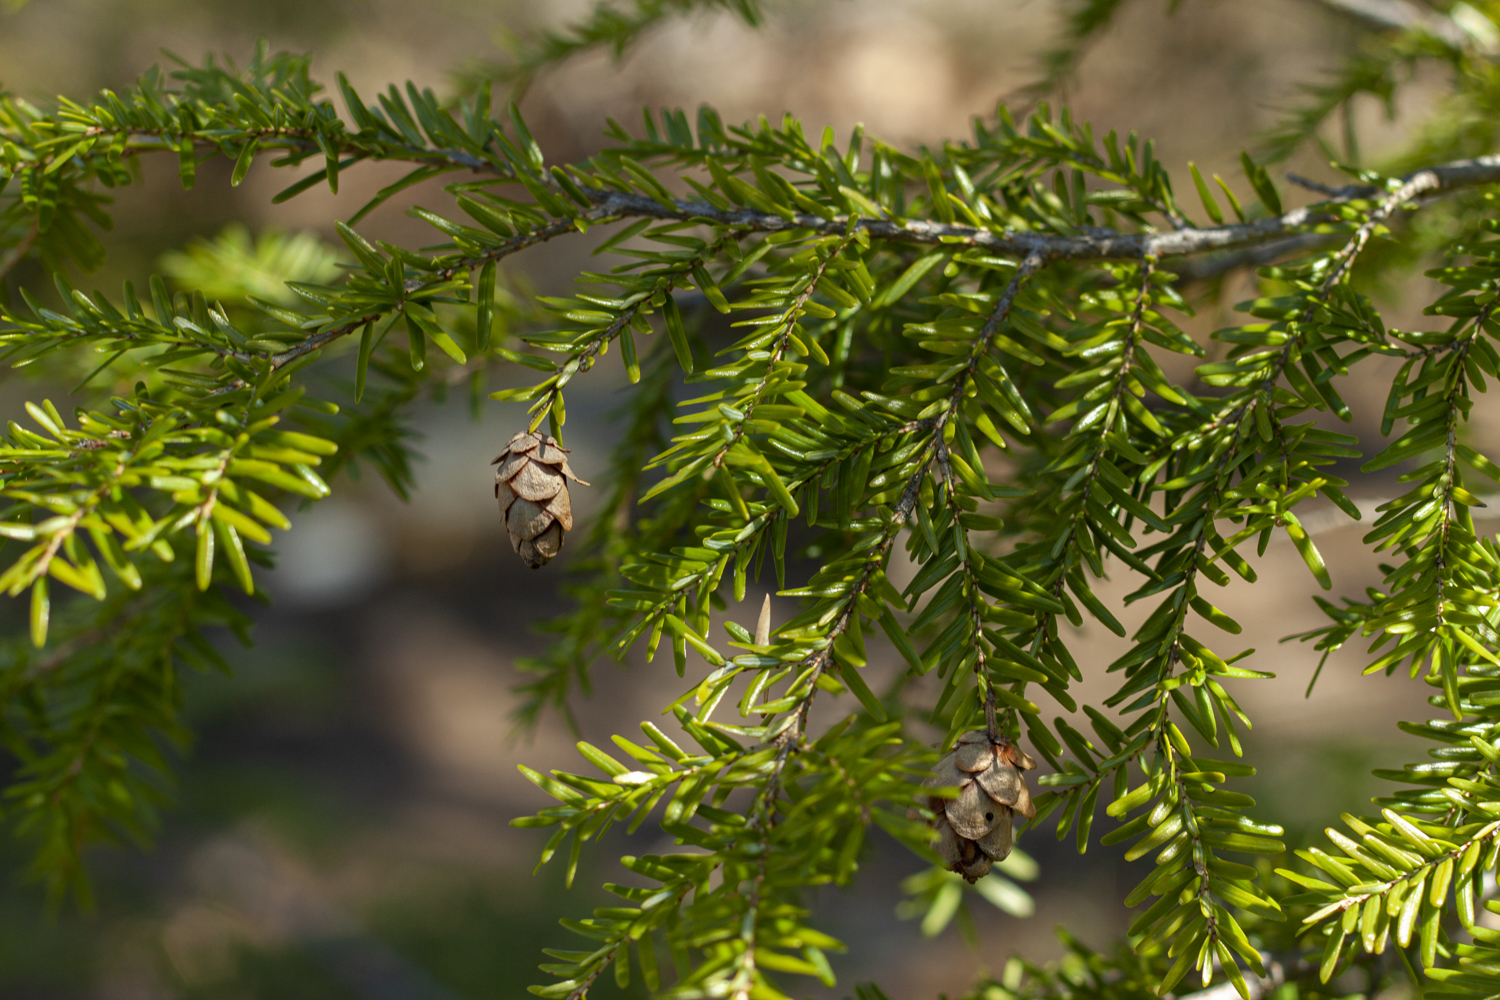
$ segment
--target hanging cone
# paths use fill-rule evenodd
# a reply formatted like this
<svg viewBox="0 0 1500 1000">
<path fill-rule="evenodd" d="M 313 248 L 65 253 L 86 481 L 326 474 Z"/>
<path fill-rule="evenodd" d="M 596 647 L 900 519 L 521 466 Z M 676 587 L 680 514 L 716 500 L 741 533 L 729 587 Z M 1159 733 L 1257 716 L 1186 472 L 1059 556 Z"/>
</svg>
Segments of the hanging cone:
<svg viewBox="0 0 1500 1000">
<path fill-rule="evenodd" d="M 568 464 L 567 453 L 553 437 L 521 431 L 514 436 L 492 464 L 497 464 L 495 493 L 512 546 L 530 568 L 540 568 L 559 553 L 566 532 L 572 529 L 573 521 L 568 480 L 588 485 L 574 475 Z"/>
<path fill-rule="evenodd" d="M 939 836 L 937 850 L 948 868 L 973 883 L 989 872 L 993 864 L 1007 857 L 1013 846 L 1013 813 L 1033 817 L 1035 810 L 1021 771 L 1035 768 L 1035 762 L 1006 739 L 994 743 L 984 731 L 972 731 L 960 737 L 953 750 L 935 764 L 932 774 L 922 783 L 929 788 L 958 787 L 958 798 L 929 797 L 928 804 L 935 816 L 933 825 Z"/>
</svg>

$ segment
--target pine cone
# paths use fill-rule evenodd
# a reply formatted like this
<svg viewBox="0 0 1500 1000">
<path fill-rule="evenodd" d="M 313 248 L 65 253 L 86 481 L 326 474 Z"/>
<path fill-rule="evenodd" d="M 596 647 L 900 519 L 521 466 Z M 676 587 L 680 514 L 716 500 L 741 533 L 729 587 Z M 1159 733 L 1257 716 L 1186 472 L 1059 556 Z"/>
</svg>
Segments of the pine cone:
<svg viewBox="0 0 1500 1000">
<path fill-rule="evenodd" d="M 958 787 L 961 793 L 955 800 L 932 796 L 927 802 L 935 815 L 933 824 L 939 835 L 938 852 L 948 867 L 972 883 L 988 873 L 993 863 L 1003 860 L 1011 851 L 1013 839 L 1013 812 L 1029 818 L 1036 813 L 1021 770 L 1035 768 L 1035 762 L 1008 740 L 991 741 L 985 731 L 971 731 L 960 737 L 953 751 L 943 757 L 923 784 L 927 788 Z"/>
<path fill-rule="evenodd" d="M 515 435 L 492 464 L 497 464 L 495 494 L 513 547 L 527 565 L 535 569 L 545 565 L 561 550 L 565 533 L 574 527 L 567 478 L 588 486 L 574 475 L 568 464 L 567 453 L 552 436 L 521 432 Z"/>
</svg>

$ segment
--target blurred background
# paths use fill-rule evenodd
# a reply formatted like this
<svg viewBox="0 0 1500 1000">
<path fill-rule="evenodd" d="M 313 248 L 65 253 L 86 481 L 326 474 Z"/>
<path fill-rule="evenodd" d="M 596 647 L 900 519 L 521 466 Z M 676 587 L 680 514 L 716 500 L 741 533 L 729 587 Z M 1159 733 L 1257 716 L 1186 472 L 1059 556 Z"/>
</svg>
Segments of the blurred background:
<svg viewBox="0 0 1500 1000">
<path fill-rule="evenodd" d="M 0 842 L 0 998 L 472 1000 L 522 996 L 545 947 L 574 947 L 555 920 L 601 905 L 600 881 L 630 879 L 614 858 L 665 847 L 646 833 L 596 846 L 568 892 L 555 865 L 532 874 L 545 831 L 511 830 L 507 821 L 548 803 L 515 766 L 578 768 L 570 734 L 553 716 L 531 734 L 514 730 L 516 659 L 543 648 L 530 625 L 559 611 L 569 553 L 540 572 L 524 568 L 497 525 L 487 464 L 522 419 L 518 407 L 487 403 L 476 419 L 460 400 L 420 412 L 418 491 L 404 504 L 370 476 L 300 516 L 267 586 L 276 603 L 260 612 L 255 650 L 227 649 L 235 675 L 188 678 L 188 715 L 200 738 L 182 762 L 180 788 L 154 848 L 95 852 L 98 911 L 44 916 L 41 891 L 16 876 L 25 858 L 8 839 Z M 728 122 L 792 110 L 814 135 L 829 123 L 843 136 L 856 121 L 893 144 L 939 143 L 1034 79 L 1063 22 L 1058 0 L 804 0 L 771 4 L 770 24 L 758 33 L 727 17 L 680 20 L 653 34 L 621 62 L 593 54 L 538 79 L 522 106 L 550 160 L 567 160 L 597 149 L 605 116 L 638 122 L 639 106 L 715 104 Z M 0 85 L 38 102 L 126 85 L 167 50 L 194 62 L 213 51 L 243 60 L 261 35 L 275 48 L 313 52 L 321 80 L 342 68 L 367 98 L 391 81 L 452 91 L 456 73 L 498 58 L 511 39 L 583 15 L 586 0 L 35 0 L 0 17 Z M 1365 29 L 1317 0 L 1193 0 L 1169 16 L 1167 0 L 1135 0 L 1084 58 L 1067 92 L 1077 118 L 1157 138 L 1159 159 L 1238 177 L 1236 161 L 1307 83 L 1338 64 Z M 1278 540 L 1259 562 L 1262 587 L 1231 586 L 1220 605 L 1242 622 L 1253 665 L 1279 677 L 1234 689 L 1256 724 L 1246 752 L 1263 768 L 1249 789 L 1296 842 L 1375 792 L 1368 768 L 1398 765 L 1415 753 L 1393 723 L 1428 714 L 1421 684 L 1360 676 L 1362 649 L 1333 657 L 1311 698 L 1303 698 L 1318 654 L 1281 636 L 1322 624 L 1309 595 L 1317 588 L 1290 545 Z M 1007 915 L 979 903 L 972 944 L 952 925 L 928 943 L 914 920 L 897 920 L 900 882 L 924 864 L 874 837 L 859 882 L 815 898 L 823 926 L 851 946 L 835 963 L 842 995 L 871 979 L 899 1000 L 961 991 L 979 969 L 999 970 L 1011 953 L 1042 961 L 1059 953 L 1051 928 L 1062 922 L 1087 943 L 1104 948 L 1129 922 L 1119 900 L 1142 874 L 1097 845 L 1082 859 L 1041 831 L 1020 841 L 1041 872 Z M 307 231 L 321 239 L 398 172 L 367 166 L 346 175 L 338 198 L 319 188 L 277 207 L 269 199 L 288 180 L 258 166 L 238 190 L 206 169 L 190 193 L 177 186 L 174 163 L 147 164 L 146 184 L 120 192 L 105 270 L 90 280 L 104 289 L 159 268 L 162 256 L 238 223 L 254 234 Z M 593 694 L 575 703 L 580 735 L 599 744 L 655 715 L 682 683 L 660 663 L 598 666 Z M 570 394 L 573 465 L 585 479 L 604 467 L 624 378 L 613 356 Z M 1380 576 L 1353 523 L 1331 509 L 1310 515 L 1339 593 L 1358 594 Z M 1369 160 L 1395 149 L 1442 89 L 1442 80 L 1416 80 L 1389 119 L 1374 105 L 1357 109 Z M 587 245 L 555 243 L 513 259 L 512 280 L 562 293 L 587 259 Z M 431 242 L 430 230 L 401 212 L 442 192 L 417 187 L 376 212 L 361 230 L 411 247 Z M 1377 450 L 1379 407 L 1390 373 L 1370 363 L 1347 394 L 1368 453 Z M 1419 328 L 1425 278 L 1382 290 L 1389 325 Z M 1203 342 L 1253 286 L 1240 274 L 1186 326 Z M 1094 629 L 1079 636 L 1080 663 L 1105 665 L 1121 642 Z M 0 413 L 9 418 L 26 396 L 67 391 L 11 380 L 0 386 Z M 1366 510 L 1397 492 L 1394 478 L 1357 480 L 1350 492 Z M 1479 443 L 1500 440 L 1500 413 L 1481 402 L 1474 416 Z M 1326 180 L 1331 172 L 1314 158 L 1293 167 Z M 1096 701 L 1110 685 L 1095 677 L 1080 696 Z M 735 615 L 749 625 L 760 596 Z"/>
</svg>

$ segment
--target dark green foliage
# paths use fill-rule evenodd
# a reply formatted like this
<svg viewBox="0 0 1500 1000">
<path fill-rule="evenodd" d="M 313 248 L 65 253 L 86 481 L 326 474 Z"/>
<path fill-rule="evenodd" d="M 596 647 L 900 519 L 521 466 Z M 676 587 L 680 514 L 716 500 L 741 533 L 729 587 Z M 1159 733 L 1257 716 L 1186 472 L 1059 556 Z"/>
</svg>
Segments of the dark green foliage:
<svg viewBox="0 0 1500 1000">
<path fill-rule="evenodd" d="M 1493 462 L 1460 441 L 1473 399 L 1500 367 L 1492 340 L 1500 331 L 1491 315 L 1500 243 L 1482 238 L 1452 247 L 1468 261 L 1430 273 L 1452 289 L 1426 310 L 1429 314 L 1456 317 L 1445 332 L 1394 334 L 1407 349 L 1386 408 L 1386 428 L 1404 417 L 1407 429 L 1364 466 L 1373 470 L 1410 459 L 1419 465 L 1400 478 L 1414 487 L 1387 504 L 1365 541 L 1402 557 L 1399 565 L 1385 567 L 1388 594 L 1370 589 L 1367 602 L 1346 601 L 1342 609 L 1321 601 L 1335 624 L 1307 635 L 1330 652 L 1357 634 L 1376 637 L 1369 652 L 1380 653 L 1366 672 L 1407 668 L 1440 691 L 1430 701 L 1452 713 L 1452 719 L 1402 727 L 1441 744 L 1429 752 L 1435 760 L 1381 776 L 1419 786 L 1384 800 L 1380 818 L 1343 817 L 1353 836 L 1330 829 L 1329 836 L 1343 856 L 1312 850 L 1297 853 L 1334 882 L 1288 873 L 1324 904 L 1306 919 L 1311 934 L 1324 936 L 1323 968 L 1336 970 L 1345 952 L 1383 953 L 1392 938 L 1399 949 L 1414 947 L 1441 995 L 1488 993 L 1500 935 L 1475 923 L 1475 891 L 1485 872 L 1495 868 L 1497 815 L 1493 710 L 1484 692 L 1495 686 L 1497 633 L 1494 593 L 1500 569 L 1492 539 L 1476 537 L 1470 510 L 1481 503 L 1465 486 L 1465 470 L 1494 478 L 1500 471 Z M 1451 898 L 1456 919 L 1475 944 L 1455 943 L 1442 924 Z M 1457 959 L 1457 967 L 1438 967 L 1439 958 Z M 1482 219 L 1481 231 L 1494 231 L 1494 220 Z"/>
<path fill-rule="evenodd" d="M 687 738 L 677 743 L 649 722 L 610 752 L 579 743 L 595 774 L 525 772 L 560 803 L 516 825 L 555 828 L 542 860 L 565 848 L 569 882 L 585 843 L 653 817 L 684 852 L 625 859 L 637 883 L 608 886 L 624 903 L 566 924 L 585 944 L 552 952 L 542 996 L 579 1000 L 602 973 L 677 997 L 777 998 L 793 974 L 832 984 L 831 939 L 801 904 L 804 888 L 851 879 L 872 825 L 934 861 L 920 781 L 941 743 L 978 727 L 1026 744 L 1050 764 L 1032 826 L 1156 861 L 1125 902 L 1140 907 L 1127 952 L 1102 957 L 1071 941 L 1062 970 L 1015 965 L 977 997 L 1144 996 L 1223 976 L 1248 998 L 1283 978 L 1312 997 L 1353 962 L 1377 974 L 1388 941 L 1449 993 L 1493 993 L 1500 951 L 1474 919 L 1474 887 L 1499 854 L 1494 706 L 1500 558 L 1467 513 L 1480 501 L 1468 474 L 1500 471 L 1462 439 L 1474 395 L 1499 375 L 1500 255 L 1484 187 L 1500 182 L 1500 163 L 1484 158 L 1389 176 L 1371 171 L 1291 212 L 1270 173 L 1246 154 L 1244 184 L 1187 170 L 1209 226 L 1195 225 L 1149 139 L 1103 135 L 1042 103 L 1020 122 L 1003 106 L 962 141 L 907 152 L 863 136 L 809 138 L 794 117 L 727 127 L 711 109 L 647 111 L 636 132 L 610 121 L 607 148 L 582 163 L 550 164 L 515 107 L 493 115 L 486 86 L 449 104 L 407 85 L 366 103 L 338 77 L 346 121 L 310 78 L 307 60 L 259 51 L 245 69 L 214 63 L 147 74 L 135 89 L 43 111 L 9 95 L 0 102 L 0 246 L 37 257 L 57 281 L 0 309 L 0 344 L 13 364 L 136 386 L 65 415 L 44 399 L 0 441 L 0 588 L 31 602 L 30 635 L 5 647 L 3 735 L 19 766 L 8 792 L 18 827 L 39 840 L 38 874 L 83 889 L 78 853 L 92 841 L 145 834 L 164 791 L 166 745 L 184 741 L 176 716 L 178 671 L 220 664 L 202 628 L 249 626 L 232 593 L 253 594 L 284 504 L 319 500 L 336 472 L 371 465 L 400 494 L 412 483 L 405 417 L 415 401 L 463 383 L 481 403 L 491 365 L 516 364 L 529 379 L 489 397 L 528 404 L 528 428 L 564 437 L 569 387 L 617 346 L 632 388 L 601 511 L 575 547 L 572 613 L 544 627 L 559 640 L 531 669 L 523 720 L 566 706 L 601 653 L 669 652 L 684 692 L 668 708 Z M 1360 454 L 1356 438 L 1320 427 L 1319 413 L 1352 420 L 1338 381 L 1373 354 L 1404 359 L 1383 416 L 1393 439 L 1365 468 L 1408 463 L 1411 492 L 1387 505 L 1367 540 L 1395 558 L 1383 592 L 1325 607 L 1334 623 L 1311 634 L 1324 650 L 1373 635 L 1372 669 L 1424 671 L 1457 721 L 1413 728 L 1442 744 L 1381 813 L 1332 836 L 1346 857 L 1298 852 L 1334 882 L 1256 860 L 1284 853 L 1281 828 L 1254 817 L 1234 685 L 1268 676 L 1217 637 L 1242 631 L 1212 598 L 1235 575 L 1254 583 L 1247 549 L 1285 531 L 1322 589 L 1332 581 L 1296 509 L 1318 495 L 1358 517 L 1330 464 Z M 266 166 L 308 168 L 279 201 L 375 159 L 405 163 L 409 173 L 337 227 L 350 261 L 341 280 L 235 235 L 171 259 L 183 287 L 83 294 L 63 272 L 98 264 L 105 188 L 127 187 L 148 153 L 174 157 L 185 185 L 209 157 L 232 163 L 231 184 Z M 1438 195 L 1458 192 L 1443 246 L 1446 332 L 1391 331 L 1350 277 L 1375 241 L 1402 234 L 1397 217 Z M 1302 255 L 1259 270 L 1261 289 L 1190 384 L 1172 381 L 1161 361 L 1207 354 L 1172 318 L 1191 313 L 1176 270 L 1210 276 L 1266 249 Z M 1356 93 L 1388 94 L 1404 65 L 1447 52 L 1466 73 L 1471 49 L 1403 33 L 1354 64 L 1272 143 L 1285 154 Z M 607 262 L 580 275 L 579 293 L 518 304 L 496 271 L 499 261 L 538 243 L 588 233 Z M 442 241 L 421 251 L 368 240 L 357 226 L 370 209 L 417 183 L 454 173 L 452 210 L 411 209 Z M 1128 640 L 1113 695 L 1083 709 L 1089 732 L 1040 708 L 1038 691 L 1074 712 L 1084 671 L 1067 647 L 1071 629 L 1090 620 Z M 642 2 L 545 41 L 524 73 L 594 44 L 620 48 L 656 22 L 704 4 Z M 797 612 L 766 637 L 726 621 L 727 643 L 713 633 L 713 615 L 769 583 Z M 1108 571 L 1128 576 L 1151 611 L 1132 633 L 1095 591 Z M 883 691 L 865 679 L 877 635 L 891 642 L 907 670 Z M 1085 3 L 1072 22 L 1078 42 L 1109 22 L 1115 3 Z M 270 262 L 293 280 L 267 291 L 233 275 Z M 810 729 L 817 699 L 842 699 L 838 722 Z M 1449 892 L 1473 945 L 1443 926 Z M 928 878 L 930 906 L 955 896 Z M 756 4 L 719 3 L 750 22 Z"/>
</svg>

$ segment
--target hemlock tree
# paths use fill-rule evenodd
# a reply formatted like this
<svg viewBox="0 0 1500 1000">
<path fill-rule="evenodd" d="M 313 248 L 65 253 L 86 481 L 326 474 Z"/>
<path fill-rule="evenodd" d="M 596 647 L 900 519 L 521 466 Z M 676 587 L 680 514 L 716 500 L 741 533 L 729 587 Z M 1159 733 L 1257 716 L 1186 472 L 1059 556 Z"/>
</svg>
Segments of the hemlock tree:
<svg viewBox="0 0 1500 1000">
<path fill-rule="evenodd" d="M 338 473 L 369 465 L 400 493 L 411 482 L 402 418 L 417 401 L 467 382 L 478 401 L 502 364 L 536 371 L 532 383 L 489 395 L 528 402 L 530 419 L 503 448 L 496 483 L 509 536 L 528 563 L 546 563 L 572 529 L 565 430 L 567 388 L 615 348 L 635 386 L 612 468 L 590 471 L 603 502 L 572 541 L 575 611 L 549 626 L 557 643 L 533 668 L 526 718 L 565 706 L 599 655 L 665 646 L 686 687 L 671 707 L 685 740 L 642 722 L 643 737 L 579 747 L 595 774 L 526 772 L 560 803 L 517 825 L 554 828 L 543 859 L 565 850 L 570 877 L 584 845 L 618 822 L 657 821 L 684 851 L 630 859 L 621 904 L 566 924 L 581 940 L 552 956 L 543 997 L 582 998 L 602 974 L 674 997 L 780 998 L 808 975 L 831 985 L 834 941 L 798 903 L 803 888 L 851 879 L 873 826 L 935 863 L 912 883 L 915 908 L 940 927 L 968 886 L 1004 903 L 1008 886 L 987 873 L 1022 827 L 1098 839 L 1157 864 L 1124 902 L 1144 908 L 1116 953 L 1075 952 L 1063 969 L 1014 963 L 976 997 L 1140 997 L 1222 980 L 1216 996 L 1335 996 L 1334 977 L 1359 968 L 1373 989 L 1409 977 L 1434 997 L 1500 992 L 1500 933 L 1476 923 L 1476 907 L 1500 853 L 1500 554 L 1470 516 L 1498 466 L 1465 442 L 1470 407 L 1500 371 L 1500 245 L 1495 4 L 1329 1 L 1374 23 L 1356 58 L 1307 97 L 1235 179 L 1169 170 L 1138 136 L 1101 135 L 1046 103 L 976 119 L 972 136 L 936 149 L 900 150 L 863 136 L 810 138 L 795 119 L 727 127 L 712 110 L 648 112 L 633 130 L 609 121 L 607 149 L 582 163 L 549 163 L 515 109 L 493 115 L 488 83 L 451 102 L 396 86 L 369 104 L 338 76 L 340 108 L 313 82 L 307 58 L 257 51 L 250 61 L 150 70 L 133 89 L 43 109 L 9 94 L 0 101 L 0 271 L 36 258 L 57 287 L 15 288 L 0 334 L 10 364 L 79 379 L 73 413 L 40 399 L 0 445 L 4 591 L 30 601 L 30 633 L 4 642 L 4 738 L 15 764 L 5 798 L 55 892 L 88 891 L 78 855 L 91 842 L 146 834 L 162 799 L 163 745 L 179 738 L 177 673 L 222 664 L 204 631 L 223 625 L 249 641 L 245 604 L 287 505 L 326 497 Z M 1364 454 L 1366 471 L 1403 464 L 1409 492 L 1385 505 L 1366 540 L 1389 560 L 1385 588 L 1323 606 L 1330 624 L 1304 637 L 1326 651 L 1368 640 L 1371 670 L 1424 675 L 1443 719 L 1404 726 L 1434 745 L 1370 814 L 1292 858 L 1244 793 L 1235 684 L 1268 676 L 1224 645 L 1241 628 L 1213 603 L 1213 587 L 1256 576 L 1242 551 L 1285 531 L 1324 590 L 1331 581 L 1295 509 L 1318 493 L 1358 518 L 1329 464 Z M 231 159 L 233 185 L 253 169 L 297 168 L 279 202 L 377 160 L 412 168 L 338 228 L 352 264 L 309 242 L 225 237 L 172 258 L 179 285 L 84 293 L 68 276 L 98 265 L 109 190 L 129 188 L 145 156 L 175 158 L 186 186 L 206 159 Z M 1314 200 L 1288 212 L 1271 167 L 1307 142 L 1350 161 L 1325 141 L 1323 125 L 1363 94 L 1387 100 L 1419 67 L 1440 64 L 1451 88 L 1402 159 L 1333 187 L 1294 179 Z M 509 68 L 520 79 L 590 46 L 623 47 L 661 20 L 710 7 L 756 22 L 752 0 L 636 0 L 544 41 Z M 506 256 L 599 227 L 604 264 L 573 298 L 521 301 L 498 276 Z M 1173 323 L 1202 280 L 1256 265 L 1264 296 L 1239 306 L 1247 322 L 1215 333 L 1223 357 L 1174 382 L 1159 359 L 1207 352 Z M 1431 330 L 1394 331 L 1350 281 L 1357 268 L 1429 264 L 1448 290 L 1427 308 Z M 447 176 L 452 210 L 411 209 L 445 241 L 422 251 L 365 239 L 357 226 L 371 208 L 416 183 Z M 1114 664 L 1079 664 L 1065 623 L 1126 631 L 1091 588 L 1107 572 L 1131 578 L 1151 611 Z M 1338 384 L 1364 358 L 1398 359 L 1377 443 L 1322 429 L 1319 413 L 1350 417 Z M 757 577 L 801 610 L 777 629 L 708 626 Z M 1085 711 L 1093 734 L 1041 715 L 1037 690 L 1071 711 L 1085 670 L 1118 674 L 1118 691 Z M 1055 86 L 1119 0 L 1079 6 L 1039 90 Z M 882 635 L 910 668 L 889 690 L 873 691 L 860 671 Z M 737 339 L 710 357 L 699 326 L 715 312 L 729 315 Z M 808 725 L 815 699 L 846 713 L 826 729 Z M 898 546 L 916 567 L 904 588 L 887 575 Z"/>
</svg>

